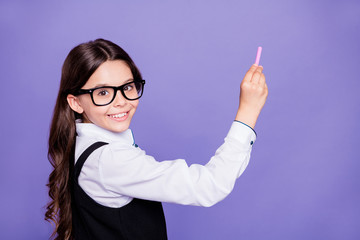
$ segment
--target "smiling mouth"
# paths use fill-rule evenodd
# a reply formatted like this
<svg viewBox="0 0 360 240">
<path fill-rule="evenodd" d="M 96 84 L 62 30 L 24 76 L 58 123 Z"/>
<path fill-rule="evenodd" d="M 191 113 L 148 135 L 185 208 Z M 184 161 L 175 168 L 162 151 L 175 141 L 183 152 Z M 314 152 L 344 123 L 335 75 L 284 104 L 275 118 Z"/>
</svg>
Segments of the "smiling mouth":
<svg viewBox="0 0 360 240">
<path fill-rule="evenodd" d="M 123 113 L 111 115 L 107 115 L 111 118 L 118 119 L 122 118 L 127 115 L 128 115 L 128 112 Z"/>
</svg>

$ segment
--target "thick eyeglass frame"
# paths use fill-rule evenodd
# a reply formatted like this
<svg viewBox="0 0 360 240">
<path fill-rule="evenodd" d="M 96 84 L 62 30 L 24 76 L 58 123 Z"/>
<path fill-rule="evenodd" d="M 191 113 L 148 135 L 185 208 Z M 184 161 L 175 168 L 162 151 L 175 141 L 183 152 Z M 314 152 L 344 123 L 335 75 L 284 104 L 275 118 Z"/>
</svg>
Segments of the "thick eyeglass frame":
<svg viewBox="0 0 360 240">
<path fill-rule="evenodd" d="M 75 96 L 81 95 L 84 94 L 90 94 L 93 104 L 97 106 L 104 106 L 108 105 L 113 102 L 115 98 L 118 91 L 119 89 L 124 98 L 131 101 L 139 99 L 143 94 L 144 90 L 145 80 L 141 79 L 137 79 L 126 83 L 122 85 L 117 87 L 113 86 L 106 86 L 98 87 L 90 89 L 80 89 L 76 92 Z M 114 94 L 113 97 L 109 103 L 103 104 L 96 104 L 93 97 L 93 92 L 98 89 L 102 89 L 100 88 L 111 88 L 114 90 Z M 141 90 L 141 95 L 136 98 L 132 99 L 129 99 L 124 92 L 124 87 L 133 83 L 139 83 L 143 86 L 141 86 L 142 92 Z"/>
</svg>

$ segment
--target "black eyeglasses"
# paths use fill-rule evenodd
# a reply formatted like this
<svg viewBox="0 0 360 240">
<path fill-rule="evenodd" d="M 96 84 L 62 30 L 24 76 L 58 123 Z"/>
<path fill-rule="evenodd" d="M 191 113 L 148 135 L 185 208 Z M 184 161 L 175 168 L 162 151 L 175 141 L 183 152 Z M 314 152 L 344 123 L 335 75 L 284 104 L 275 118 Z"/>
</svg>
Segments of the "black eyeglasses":
<svg viewBox="0 0 360 240">
<path fill-rule="evenodd" d="M 111 86 L 106 86 L 89 89 L 79 89 L 75 95 L 75 96 L 89 93 L 91 96 L 92 102 L 97 106 L 104 106 L 109 104 L 115 99 L 117 91 L 120 90 L 120 91 L 125 99 L 130 100 L 130 101 L 139 99 L 142 96 L 145 82 L 145 80 L 134 80 L 132 81 L 117 87 Z"/>
</svg>

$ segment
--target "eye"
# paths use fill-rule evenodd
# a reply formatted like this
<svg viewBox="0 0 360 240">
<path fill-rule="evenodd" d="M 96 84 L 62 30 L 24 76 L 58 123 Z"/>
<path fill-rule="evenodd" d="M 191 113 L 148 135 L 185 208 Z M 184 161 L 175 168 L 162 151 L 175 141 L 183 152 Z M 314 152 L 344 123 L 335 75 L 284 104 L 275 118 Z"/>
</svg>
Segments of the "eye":
<svg viewBox="0 0 360 240">
<path fill-rule="evenodd" d="M 131 83 L 126 85 L 123 87 L 124 92 L 125 91 L 129 91 L 133 90 L 135 86 L 134 83 Z"/>
<path fill-rule="evenodd" d="M 105 89 L 99 89 L 96 91 L 96 95 L 101 96 L 107 96 L 109 94 L 109 90 Z"/>
</svg>

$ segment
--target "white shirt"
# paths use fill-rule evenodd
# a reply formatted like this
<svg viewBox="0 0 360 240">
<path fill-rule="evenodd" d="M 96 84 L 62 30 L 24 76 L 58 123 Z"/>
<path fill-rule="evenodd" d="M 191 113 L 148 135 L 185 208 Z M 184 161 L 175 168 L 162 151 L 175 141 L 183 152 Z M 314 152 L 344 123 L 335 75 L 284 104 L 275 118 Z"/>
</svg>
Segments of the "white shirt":
<svg viewBox="0 0 360 240">
<path fill-rule="evenodd" d="M 79 176 L 79 184 L 86 193 L 99 204 L 110 207 L 122 207 L 135 198 L 188 205 L 205 206 L 211 206 L 225 198 L 233 189 L 236 179 L 243 173 L 249 162 L 252 145 L 256 138 L 254 131 L 250 127 L 238 122 L 233 122 L 229 132 L 223 143 L 217 150 L 215 154 L 206 165 L 193 164 L 189 167 L 183 159 L 159 162 L 135 145 L 133 135 L 130 129 L 120 133 L 114 133 L 90 123 L 76 123 L 77 136 L 76 140 L 75 161 L 94 142 L 101 141 L 110 143 L 94 151 L 87 159 Z"/>
</svg>

